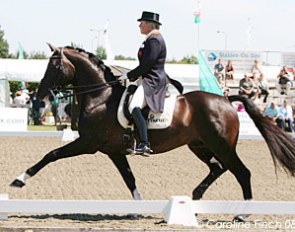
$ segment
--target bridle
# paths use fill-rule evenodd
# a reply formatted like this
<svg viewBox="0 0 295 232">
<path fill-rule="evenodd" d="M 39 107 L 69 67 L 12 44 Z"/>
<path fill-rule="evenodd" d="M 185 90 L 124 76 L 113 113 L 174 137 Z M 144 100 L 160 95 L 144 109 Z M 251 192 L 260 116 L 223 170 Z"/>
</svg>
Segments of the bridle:
<svg viewBox="0 0 295 232">
<path fill-rule="evenodd" d="M 71 94 L 68 93 L 62 97 L 57 97 L 59 98 L 63 98 L 70 97 L 76 95 L 81 95 L 89 93 L 92 93 L 102 89 L 110 87 L 119 83 L 120 81 L 121 80 L 116 80 L 103 83 L 84 85 L 68 87 L 62 87 L 66 85 L 66 81 L 65 68 L 62 58 L 64 48 L 62 47 L 60 50 L 59 54 L 51 56 L 50 59 L 58 59 L 58 62 L 59 61 L 57 65 L 53 65 L 51 62 L 50 64 L 58 73 L 57 80 L 62 80 L 61 83 L 63 84 L 53 83 L 53 85 L 52 85 L 43 81 L 42 83 L 47 86 L 48 86 L 48 90 L 52 96 L 52 97 L 56 98 L 56 94 L 54 93 L 62 92 L 68 90 L 72 90 Z M 84 89 L 86 88 L 92 88 L 87 90 L 79 91 L 75 91 L 75 95 L 72 91 L 79 89 Z"/>
</svg>

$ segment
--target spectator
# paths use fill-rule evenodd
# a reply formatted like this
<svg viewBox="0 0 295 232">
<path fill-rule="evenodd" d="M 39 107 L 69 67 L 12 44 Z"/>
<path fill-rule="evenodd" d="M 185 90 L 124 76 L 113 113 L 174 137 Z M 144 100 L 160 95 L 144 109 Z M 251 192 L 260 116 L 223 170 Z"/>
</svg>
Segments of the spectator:
<svg viewBox="0 0 295 232">
<path fill-rule="evenodd" d="M 226 81 L 229 80 L 235 81 L 234 80 L 234 76 L 233 76 L 235 72 L 235 69 L 233 65 L 232 66 L 232 61 L 230 60 L 228 60 L 228 62 L 225 68 L 225 84 L 226 86 Z"/>
<path fill-rule="evenodd" d="M 16 107 L 27 107 L 25 106 L 29 103 L 30 97 L 27 93 L 25 93 L 23 88 L 20 89 L 20 90 L 16 92 L 16 95 L 14 99 L 14 103 L 18 106 Z"/>
<path fill-rule="evenodd" d="M 222 78 L 222 81 L 224 81 L 224 69 L 225 69 L 223 64 L 222 59 L 220 59 L 219 57 L 218 62 L 214 67 L 214 74 L 217 79 Z"/>
<path fill-rule="evenodd" d="M 228 87 L 227 88 L 223 80 L 221 79 L 223 78 L 218 78 L 217 80 L 220 87 L 225 97 L 228 97 L 230 90 Z"/>
<path fill-rule="evenodd" d="M 257 84 L 260 91 L 259 96 L 260 99 L 261 95 L 265 95 L 264 96 L 263 102 L 266 103 L 267 101 L 267 100 L 269 93 L 268 84 L 266 80 L 264 79 L 264 75 L 260 75 L 258 79 L 257 80 Z"/>
<path fill-rule="evenodd" d="M 34 87 L 31 93 L 30 94 L 30 98 L 32 105 L 31 112 L 31 116 L 33 120 L 35 126 L 36 125 L 42 125 L 41 118 L 40 108 L 41 106 L 41 102 L 37 94 L 38 89 Z"/>
<path fill-rule="evenodd" d="M 286 129 L 286 123 L 288 126 L 287 131 L 292 132 L 294 132 L 293 121 L 293 111 L 291 106 L 287 104 L 287 100 L 284 100 L 283 104 L 279 109 L 279 115 L 277 120 L 278 124 L 278 126 L 282 129 Z"/>
<path fill-rule="evenodd" d="M 286 94 L 287 96 L 292 86 L 293 85 L 291 79 L 292 81 L 292 76 L 288 71 L 286 66 L 283 66 L 283 67 L 280 72 L 277 76 L 278 80 L 279 79 L 277 84 L 276 85 L 278 91 L 281 95 Z"/>
<path fill-rule="evenodd" d="M 255 88 L 255 85 L 253 81 L 249 76 L 248 74 L 244 74 L 244 78 L 240 80 L 239 87 L 239 94 L 241 95 L 245 95 L 254 100 L 258 97 L 259 91 L 259 90 Z"/>
<path fill-rule="evenodd" d="M 59 122 L 61 123 L 61 119 L 59 114 L 59 110 L 58 110 L 61 100 L 59 99 L 63 97 L 63 94 L 60 92 L 58 92 L 54 97 L 54 98 L 51 102 L 51 109 L 54 119 L 54 123 L 56 126 L 58 121 Z"/>
<path fill-rule="evenodd" d="M 270 103 L 271 104 L 267 106 L 264 112 L 264 116 L 268 117 L 272 119 L 275 125 L 277 122 L 277 120 L 279 116 L 279 110 L 275 103 L 273 101 Z"/>
<path fill-rule="evenodd" d="M 255 59 L 254 64 L 251 69 L 251 71 L 253 78 L 254 81 L 257 82 L 257 79 L 262 75 L 263 75 L 260 63 L 257 59 L 256 61 Z"/>
</svg>

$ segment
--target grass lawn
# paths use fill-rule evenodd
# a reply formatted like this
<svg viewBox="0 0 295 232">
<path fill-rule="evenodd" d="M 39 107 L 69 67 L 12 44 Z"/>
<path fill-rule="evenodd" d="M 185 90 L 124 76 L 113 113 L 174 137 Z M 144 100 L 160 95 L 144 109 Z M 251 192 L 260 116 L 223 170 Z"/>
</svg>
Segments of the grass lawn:
<svg viewBox="0 0 295 232">
<path fill-rule="evenodd" d="M 52 125 L 28 125 L 28 131 L 57 131 L 56 126 Z"/>
</svg>

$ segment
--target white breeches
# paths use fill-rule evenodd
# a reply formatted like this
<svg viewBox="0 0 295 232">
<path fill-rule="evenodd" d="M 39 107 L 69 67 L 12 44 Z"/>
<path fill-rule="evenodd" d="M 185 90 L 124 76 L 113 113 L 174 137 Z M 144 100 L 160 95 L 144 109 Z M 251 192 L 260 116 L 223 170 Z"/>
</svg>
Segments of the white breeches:
<svg viewBox="0 0 295 232">
<path fill-rule="evenodd" d="M 135 107 L 140 107 L 138 108 L 143 109 L 147 104 L 145 100 L 144 94 L 144 90 L 142 84 L 139 84 L 139 85 L 136 90 L 131 99 L 128 109 L 131 114 L 132 112 Z"/>
</svg>

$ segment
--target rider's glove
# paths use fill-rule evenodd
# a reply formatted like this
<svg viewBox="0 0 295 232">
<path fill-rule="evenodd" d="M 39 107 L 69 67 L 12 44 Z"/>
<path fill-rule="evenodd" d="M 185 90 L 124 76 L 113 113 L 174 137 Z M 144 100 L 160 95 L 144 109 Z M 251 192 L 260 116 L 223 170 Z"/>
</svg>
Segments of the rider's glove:
<svg viewBox="0 0 295 232">
<path fill-rule="evenodd" d="M 127 73 L 123 73 L 118 79 L 118 80 L 123 81 L 127 79 L 128 79 Z"/>
<path fill-rule="evenodd" d="M 129 81 L 133 82 L 137 80 L 139 78 L 137 77 L 128 77 Z"/>
</svg>

